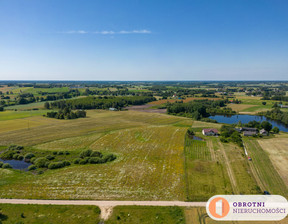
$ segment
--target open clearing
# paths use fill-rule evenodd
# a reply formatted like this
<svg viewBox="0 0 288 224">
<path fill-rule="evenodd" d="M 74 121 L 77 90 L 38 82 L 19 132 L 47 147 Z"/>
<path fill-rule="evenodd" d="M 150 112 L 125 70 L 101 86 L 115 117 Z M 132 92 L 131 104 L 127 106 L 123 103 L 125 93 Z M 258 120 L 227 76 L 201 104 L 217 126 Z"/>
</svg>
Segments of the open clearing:
<svg viewBox="0 0 288 224">
<path fill-rule="evenodd" d="M 32 127 L 28 129 L 13 130 L 2 133 L 0 137 L 0 145 L 8 145 L 14 143 L 32 147 L 38 150 L 62 150 L 75 151 L 87 148 L 104 152 L 110 152 L 117 155 L 116 161 L 106 164 L 76 166 L 76 165 L 56 170 L 49 170 L 41 175 L 35 175 L 28 172 L 23 172 L 15 170 L 0 170 L 0 197 L 27 198 L 74 199 L 82 199 L 153 200 L 185 200 L 183 142 L 187 127 L 192 125 L 192 120 L 186 118 L 171 116 L 163 114 L 157 114 L 125 111 L 121 112 L 95 111 L 88 111 L 88 118 L 73 120 L 58 120 L 41 117 L 32 117 L 28 119 L 43 121 L 43 125 Z"/>
<path fill-rule="evenodd" d="M 273 164 L 273 165 L 280 175 L 288 188 L 288 149 L 288 135 L 286 134 L 282 134 L 278 136 L 280 137 L 269 139 L 264 139 L 258 140 L 259 145 L 268 153 L 269 157 Z"/>
</svg>

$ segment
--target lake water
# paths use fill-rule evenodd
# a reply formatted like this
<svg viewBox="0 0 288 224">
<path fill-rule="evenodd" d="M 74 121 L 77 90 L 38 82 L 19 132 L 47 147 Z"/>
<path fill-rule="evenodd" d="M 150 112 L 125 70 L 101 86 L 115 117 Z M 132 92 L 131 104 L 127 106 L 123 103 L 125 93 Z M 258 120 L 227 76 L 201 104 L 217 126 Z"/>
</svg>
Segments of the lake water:
<svg viewBox="0 0 288 224">
<path fill-rule="evenodd" d="M 273 126 L 273 127 L 276 126 L 278 127 L 280 131 L 288 132 L 288 126 L 280 122 L 268 119 L 267 118 L 263 116 L 249 115 L 245 115 L 241 114 L 243 115 L 236 115 L 228 116 L 220 115 L 210 116 L 209 118 L 213 119 L 220 123 L 233 124 L 237 123 L 241 120 L 242 124 L 247 123 L 254 120 L 259 122 L 265 121 L 265 120 L 270 122 Z"/>
<path fill-rule="evenodd" d="M 1 162 L 5 163 L 9 163 L 12 167 L 13 169 L 24 170 L 28 169 L 29 166 L 33 164 L 29 163 L 28 163 L 23 160 L 22 161 L 18 160 L 4 160 L 0 159 Z"/>
</svg>

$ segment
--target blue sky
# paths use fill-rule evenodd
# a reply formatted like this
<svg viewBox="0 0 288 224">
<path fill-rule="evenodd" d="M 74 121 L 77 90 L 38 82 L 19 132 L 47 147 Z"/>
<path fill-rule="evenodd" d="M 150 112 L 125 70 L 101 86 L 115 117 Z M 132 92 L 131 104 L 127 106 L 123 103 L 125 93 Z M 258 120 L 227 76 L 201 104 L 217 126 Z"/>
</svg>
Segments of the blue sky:
<svg viewBox="0 0 288 224">
<path fill-rule="evenodd" d="M 143 0 L 0 0 L 0 80 L 24 79 L 35 80 L 288 80 L 288 0 L 282 0 Z"/>
</svg>

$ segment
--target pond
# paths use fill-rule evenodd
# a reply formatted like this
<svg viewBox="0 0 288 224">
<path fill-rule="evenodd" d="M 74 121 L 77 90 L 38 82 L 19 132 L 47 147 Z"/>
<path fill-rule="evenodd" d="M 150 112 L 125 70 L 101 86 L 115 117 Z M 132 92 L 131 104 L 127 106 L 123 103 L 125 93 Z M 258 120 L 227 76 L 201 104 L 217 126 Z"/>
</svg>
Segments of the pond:
<svg viewBox="0 0 288 224">
<path fill-rule="evenodd" d="M 23 160 L 22 161 L 20 160 L 4 160 L 0 159 L 1 162 L 10 164 L 11 165 L 13 169 L 23 170 L 27 170 L 30 165 L 33 165 L 30 163 L 28 163 Z"/>
<path fill-rule="evenodd" d="M 274 126 L 272 127 L 276 126 L 278 127 L 280 131 L 288 132 L 288 126 L 282 123 L 277 121 L 271 120 L 263 116 L 251 115 L 246 115 L 240 114 L 242 115 L 234 115 L 230 116 L 224 115 L 220 115 L 210 116 L 209 118 L 213 119 L 220 123 L 233 124 L 237 123 L 240 121 L 244 124 L 254 120 L 260 122 L 264 121 L 268 121 Z"/>
<path fill-rule="evenodd" d="M 193 136 L 193 140 L 197 140 L 204 141 L 202 138 L 195 136 Z"/>
</svg>

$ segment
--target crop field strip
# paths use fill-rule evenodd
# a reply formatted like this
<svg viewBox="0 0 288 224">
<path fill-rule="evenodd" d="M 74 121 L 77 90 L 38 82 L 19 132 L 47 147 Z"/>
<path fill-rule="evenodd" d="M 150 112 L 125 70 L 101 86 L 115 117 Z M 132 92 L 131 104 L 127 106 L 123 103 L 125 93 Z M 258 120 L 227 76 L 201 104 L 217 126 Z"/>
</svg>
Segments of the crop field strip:
<svg viewBox="0 0 288 224">
<path fill-rule="evenodd" d="M 231 143 L 226 143 L 228 144 L 222 144 L 225 150 L 227 158 L 230 164 L 231 170 L 232 173 L 233 171 L 234 180 L 235 178 L 235 183 L 239 192 L 237 193 L 246 194 L 258 194 L 262 193 L 259 188 L 250 168 L 248 162 L 249 162 L 247 158 L 244 153 L 244 152 L 245 151 L 235 144 Z"/>
<path fill-rule="evenodd" d="M 183 144 L 185 134 L 188 126 L 193 123 L 190 119 L 157 114 L 151 114 L 136 112 L 102 112 L 88 111 L 89 118 L 70 121 L 60 121 L 52 119 L 33 117 L 33 119 L 53 121 L 52 124 L 45 124 L 40 127 L 31 128 L 33 134 L 28 135 L 26 140 L 27 130 L 11 131 L 3 134 L 10 137 L 11 133 L 20 135 L 13 142 L 23 143 L 38 150 L 54 151 L 61 150 L 76 151 L 80 148 L 88 148 L 105 152 L 111 152 L 117 155 L 117 160 L 109 164 L 76 166 L 72 166 L 56 170 L 50 170 L 41 175 L 37 175 L 13 170 L 0 170 L 0 197 L 28 198 L 87 199 L 160 200 L 184 200 L 185 194 Z M 0 141 L 5 144 L 4 137 Z M 41 134 L 36 133 L 41 130 Z"/>
<path fill-rule="evenodd" d="M 250 164 L 255 171 L 254 173 L 258 176 L 258 180 L 262 181 L 260 187 L 265 189 L 261 189 L 262 191 L 265 190 L 269 191 L 273 194 L 277 194 L 282 195 L 287 198 L 288 193 L 288 189 L 271 162 L 268 155 L 267 154 L 261 147 L 257 141 L 258 140 L 246 138 L 245 137 L 244 141 L 248 151 L 248 153 L 252 158 L 252 160 Z"/>
<path fill-rule="evenodd" d="M 206 141 L 192 140 L 186 136 L 185 143 L 185 169 L 186 191 L 188 201 L 203 201 L 207 200 L 212 196 L 216 194 L 227 194 L 232 193 L 232 189 L 225 163 L 223 163 L 223 157 L 222 152 L 218 150 L 216 151 L 213 149 L 215 153 L 215 160 L 212 160 L 210 150 L 206 144 L 207 138 L 210 144 L 214 145 L 218 141 L 212 141 L 207 137 L 205 137 Z"/>
</svg>

